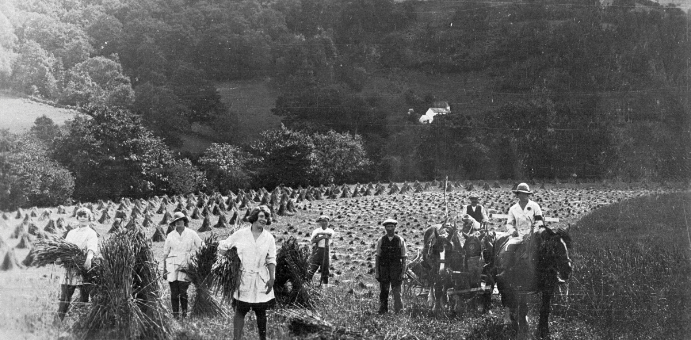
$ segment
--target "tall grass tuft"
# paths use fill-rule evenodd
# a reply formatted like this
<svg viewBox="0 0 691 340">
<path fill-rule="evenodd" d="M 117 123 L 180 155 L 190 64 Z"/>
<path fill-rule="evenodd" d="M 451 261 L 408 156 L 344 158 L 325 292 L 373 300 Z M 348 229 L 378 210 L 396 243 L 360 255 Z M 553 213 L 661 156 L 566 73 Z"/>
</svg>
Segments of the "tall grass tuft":
<svg viewBox="0 0 691 340">
<path fill-rule="evenodd" d="M 308 288 L 311 279 L 308 275 L 310 264 L 309 262 L 310 250 L 308 246 L 300 246 L 294 237 L 291 237 L 285 241 L 277 253 L 277 259 L 275 289 L 275 294 L 278 304 L 285 306 L 291 305 L 309 308 L 313 307 Z"/>
<path fill-rule="evenodd" d="M 180 271 L 185 273 L 196 288 L 196 297 L 192 304 L 191 313 L 192 316 L 205 317 L 225 316 L 225 313 L 218 301 L 214 297 L 211 290 L 213 282 L 213 273 L 212 268 L 217 259 L 217 254 L 218 242 L 217 235 L 213 234 L 204 240 L 203 244 L 191 258 L 187 266 Z"/>
<path fill-rule="evenodd" d="M 80 339 L 103 338 L 132 339 L 171 339 L 172 335 L 169 315 L 162 303 L 162 290 L 158 282 L 157 265 L 148 242 L 140 230 L 127 230 L 118 232 L 104 242 L 101 248 L 102 259 L 98 279 L 94 284 L 92 301 L 89 311 L 79 318 L 73 327 L 74 334 Z"/>
<path fill-rule="evenodd" d="M 563 312 L 568 316 L 583 319 L 603 332 L 604 338 L 649 339 L 681 339 L 691 334 L 690 306 L 691 296 L 691 253 L 687 231 L 691 220 L 691 193 L 674 193 L 637 198 L 597 210 L 579 221 L 573 234 L 575 248 L 572 252 L 574 271 L 571 282 L 571 301 Z"/>
<path fill-rule="evenodd" d="M 216 292 L 220 291 L 223 303 L 234 302 L 233 297 L 234 292 L 240 287 L 242 263 L 237 253 L 237 248 L 233 247 L 227 251 L 224 255 L 220 256 L 219 255 L 218 264 L 213 270 L 214 276 L 213 284 Z"/>
</svg>

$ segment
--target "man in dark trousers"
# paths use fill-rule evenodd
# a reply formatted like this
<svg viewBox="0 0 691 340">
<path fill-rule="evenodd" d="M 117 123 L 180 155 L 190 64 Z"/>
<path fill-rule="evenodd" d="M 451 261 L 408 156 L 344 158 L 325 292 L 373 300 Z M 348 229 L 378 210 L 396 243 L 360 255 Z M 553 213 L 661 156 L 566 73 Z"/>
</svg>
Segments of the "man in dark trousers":
<svg viewBox="0 0 691 340">
<path fill-rule="evenodd" d="M 378 313 L 383 314 L 388 312 L 388 301 L 389 291 L 393 292 L 394 304 L 394 312 L 398 313 L 403 307 L 401 296 L 401 287 L 407 268 L 407 254 L 405 242 L 403 238 L 395 234 L 395 230 L 397 226 L 397 221 L 393 219 L 387 219 L 382 223 L 386 231 L 386 235 L 382 236 L 377 244 L 376 251 L 375 277 L 380 284 L 380 307 Z"/>
</svg>

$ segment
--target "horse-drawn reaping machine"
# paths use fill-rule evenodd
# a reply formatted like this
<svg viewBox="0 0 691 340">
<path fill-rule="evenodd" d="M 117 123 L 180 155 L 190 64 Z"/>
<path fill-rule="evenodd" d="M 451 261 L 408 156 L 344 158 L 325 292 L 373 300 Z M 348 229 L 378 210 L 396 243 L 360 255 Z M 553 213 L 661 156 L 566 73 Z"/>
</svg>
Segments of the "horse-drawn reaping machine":
<svg viewBox="0 0 691 340">
<path fill-rule="evenodd" d="M 431 225 L 425 232 L 425 246 L 415 259 L 411 263 L 407 272 L 404 292 L 416 297 L 427 296 L 429 302 L 438 310 L 449 300 L 454 312 L 462 313 L 466 310 L 473 310 L 486 311 L 489 305 L 494 284 L 492 277 L 487 271 L 486 258 L 483 254 L 484 247 L 482 242 L 486 234 L 485 230 L 468 233 L 457 230 L 452 223 Z"/>
<path fill-rule="evenodd" d="M 481 225 L 473 220 L 469 220 L 458 230 L 453 223 L 436 224 L 427 228 L 424 235 L 424 248 L 410 264 L 407 272 L 404 293 L 414 297 L 426 296 L 430 304 L 438 310 L 449 300 L 449 306 L 457 315 L 467 310 L 485 312 L 490 309 L 492 296 L 495 291 L 496 259 L 499 248 L 495 248 L 497 241 L 506 239 L 509 235 L 499 238 L 497 233 L 489 230 L 486 223 Z M 503 219 L 507 215 L 495 214 L 490 216 L 491 219 Z M 518 243 L 522 243 L 523 238 L 507 238 Z M 558 222 L 558 219 L 548 218 L 550 222 Z"/>
</svg>

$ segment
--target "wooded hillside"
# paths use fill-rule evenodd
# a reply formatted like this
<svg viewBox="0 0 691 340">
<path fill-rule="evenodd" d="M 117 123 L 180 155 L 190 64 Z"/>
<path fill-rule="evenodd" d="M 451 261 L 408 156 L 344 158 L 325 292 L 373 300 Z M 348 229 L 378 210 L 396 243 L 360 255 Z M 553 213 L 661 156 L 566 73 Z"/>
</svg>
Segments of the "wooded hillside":
<svg viewBox="0 0 691 340">
<path fill-rule="evenodd" d="M 256 107 L 266 107 L 265 98 L 253 98 L 236 107 L 222 102 L 218 84 L 231 81 L 262 81 L 278 95 L 271 108 L 290 131 L 325 135 L 329 130 L 360 136 L 368 161 L 354 174 L 330 181 L 434 179 L 449 175 L 453 179 L 608 178 L 624 180 L 688 180 L 690 142 L 688 72 L 688 15 L 680 9 L 643 0 L 620 0 L 606 6 L 592 1 L 517 2 L 352 0 L 187 1 L 135 0 L 5 0 L 0 3 L 0 87 L 40 97 L 65 106 L 121 108 L 138 116 L 137 121 L 169 147 L 181 147 L 182 137 L 202 125 L 209 142 L 229 143 L 251 152 L 249 145 L 239 145 L 238 121 L 253 124 L 244 117 Z M 436 101 L 447 101 L 452 114 L 436 117 L 432 125 L 420 125 L 416 119 Z M 200 154 L 188 153 L 173 158 L 188 157 L 195 168 Z M 295 184 L 306 179 L 285 178 Z"/>
</svg>

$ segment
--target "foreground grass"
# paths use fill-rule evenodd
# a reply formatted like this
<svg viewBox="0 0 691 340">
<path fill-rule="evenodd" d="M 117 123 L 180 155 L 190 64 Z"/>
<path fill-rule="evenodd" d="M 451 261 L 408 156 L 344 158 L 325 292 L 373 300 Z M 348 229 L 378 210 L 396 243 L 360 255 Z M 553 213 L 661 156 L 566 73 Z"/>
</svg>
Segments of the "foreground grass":
<svg viewBox="0 0 691 340">
<path fill-rule="evenodd" d="M 619 339 L 686 339 L 691 333 L 691 242 L 689 231 L 691 219 L 691 195 L 687 192 L 653 195 L 633 199 L 602 208 L 582 218 L 573 232 L 574 242 L 573 260 L 575 265 L 571 286 L 571 303 L 563 311 L 563 317 L 582 319 L 592 325 L 606 338 Z"/>
</svg>

